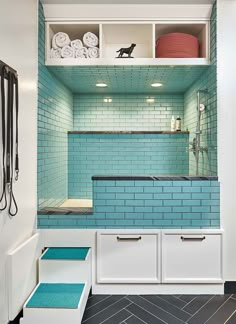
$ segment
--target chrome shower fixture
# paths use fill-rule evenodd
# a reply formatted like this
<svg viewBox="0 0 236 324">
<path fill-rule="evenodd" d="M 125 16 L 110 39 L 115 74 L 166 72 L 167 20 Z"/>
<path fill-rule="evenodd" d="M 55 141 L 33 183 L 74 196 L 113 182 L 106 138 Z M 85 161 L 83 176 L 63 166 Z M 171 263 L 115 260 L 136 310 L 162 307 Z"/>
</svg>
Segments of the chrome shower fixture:
<svg viewBox="0 0 236 324">
<path fill-rule="evenodd" d="M 201 94 L 209 94 L 209 93 L 208 89 L 199 89 L 197 92 L 197 114 L 196 133 L 196 138 L 195 139 L 193 147 L 192 145 L 192 150 L 195 154 L 196 162 L 196 175 L 199 175 L 199 161 L 200 153 L 207 152 L 207 147 L 201 147 L 201 136 L 202 132 L 201 127 L 201 115 L 203 111 L 204 111 L 206 107 L 205 104 L 201 103 Z"/>
<path fill-rule="evenodd" d="M 197 109 L 201 112 L 203 112 L 205 110 L 206 106 L 204 104 L 200 103 L 200 95 L 201 93 L 206 94 L 210 93 L 209 92 L 208 89 L 199 89 L 197 92 L 198 102 Z"/>
</svg>

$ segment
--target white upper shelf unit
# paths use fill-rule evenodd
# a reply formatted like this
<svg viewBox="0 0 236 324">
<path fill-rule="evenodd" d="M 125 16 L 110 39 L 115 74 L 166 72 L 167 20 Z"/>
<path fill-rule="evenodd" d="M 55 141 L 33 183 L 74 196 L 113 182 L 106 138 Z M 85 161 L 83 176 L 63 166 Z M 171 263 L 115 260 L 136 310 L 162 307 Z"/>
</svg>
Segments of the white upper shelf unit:
<svg viewBox="0 0 236 324">
<path fill-rule="evenodd" d="M 46 65 L 55 66 L 73 66 L 80 65 L 84 66 L 101 65 L 197 65 L 209 65 L 209 50 L 210 46 L 209 33 L 210 20 L 212 5 L 114 5 L 82 5 L 44 4 L 44 9 L 46 24 Z M 50 52 L 53 35 L 59 31 L 67 33 L 71 40 L 76 39 L 82 39 L 84 33 L 89 32 L 95 33 L 99 40 L 99 58 L 93 59 L 77 59 L 73 58 L 69 59 L 55 59 L 50 57 Z M 201 45 L 199 58 L 156 58 L 156 41 L 161 35 L 177 32 L 192 34 L 198 38 Z M 133 58 L 116 58 L 118 53 L 116 51 L 123 47 L 128 47 L 134 42 L 136 46 L 132 54 Z"/>
<path fill-rule="evenodd" d="M 98 23 L 89 21 L 71 22 L 46 22 L 46 65 L 54 66 L 95 65 L 209 65 L 209 21 L 170 21 L 148 22 L 142 21 L 138 23 L 130 21 L 120 22 L 102 22 Z M 100 51 L 99 58 L 59 58 L 55 59 L 50 57 L 50 52 L 52 45 L 53 36 L 58 32 L 62 32 L 67 33 L 71 40 L 78 39 L 83 39 L 83 35 L 87 32 L 93 32 L 99 39 L 99 49 Z M 197 37 L 200 43 L 200 58 L 156 58 L 156 40 L 164 34 L 178 32 L 191 34 Z M 133 58 L 117 58 L 119 49 L 123 47 L 128 47 L 133 43 L 137 44 L 132 54 Z"/>
</svg>

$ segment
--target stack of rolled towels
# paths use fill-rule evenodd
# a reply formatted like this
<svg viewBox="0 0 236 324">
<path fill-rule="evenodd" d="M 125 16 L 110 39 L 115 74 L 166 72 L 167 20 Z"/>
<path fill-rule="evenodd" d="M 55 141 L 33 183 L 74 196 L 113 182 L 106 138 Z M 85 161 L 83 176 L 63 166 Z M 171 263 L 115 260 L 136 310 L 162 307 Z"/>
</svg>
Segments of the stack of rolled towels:
<svg viewBox="0 0 236 324">
<path fill-rule="evenodd" d="M 58 32 L 53 36 L 52 43 L 51 53 L 51 58 L 99 58 L 99 50 L 98 46 L 99 42 L 98 37 L 94 33 L 88 32 L 83 35 L 83 40 L 77 39 L 71 41 L 68 35 L 62 32 Z"/>
</svg>

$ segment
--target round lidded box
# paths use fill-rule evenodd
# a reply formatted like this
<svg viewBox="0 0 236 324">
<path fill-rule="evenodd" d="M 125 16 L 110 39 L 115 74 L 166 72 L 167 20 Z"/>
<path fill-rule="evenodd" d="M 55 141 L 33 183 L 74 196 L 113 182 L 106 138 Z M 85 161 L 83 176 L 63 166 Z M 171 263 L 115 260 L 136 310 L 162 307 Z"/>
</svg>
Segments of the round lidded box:
<svg viewBox="0 0 236 324">
<path fill-rule="evenodd" d="M 199 52 L 200 44 L 198 38 L 192 35 L 183 33 L 172 33 L 161 36 L 157 41 L 156 44 L 156 57 L 159 58 L 198 58 L 199 56 Z"/>
</svg>

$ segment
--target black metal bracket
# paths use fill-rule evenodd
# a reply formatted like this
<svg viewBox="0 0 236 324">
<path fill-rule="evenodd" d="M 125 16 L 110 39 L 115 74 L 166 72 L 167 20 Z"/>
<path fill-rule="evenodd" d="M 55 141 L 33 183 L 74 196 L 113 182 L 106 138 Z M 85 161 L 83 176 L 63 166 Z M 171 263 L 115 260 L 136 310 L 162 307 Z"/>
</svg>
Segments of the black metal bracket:
<svg viewBox="0 0 236 324">
<path fill-rule="evenodd" d="M 9 75 L 8 73 L 10 72 L 14 74 L 17 79 L 18 75 L 16 71 L 17 70 L 15 70 L 11 67 L 2 61 L 0 59 L 0 77 L 5 77 L 3 78 L 8 79 L 9 79 Z M 4 75 L 5 76 L 2 76 L 2 67 L 5 66 L 7 67 L 5 72 Z"/>
</svg>

